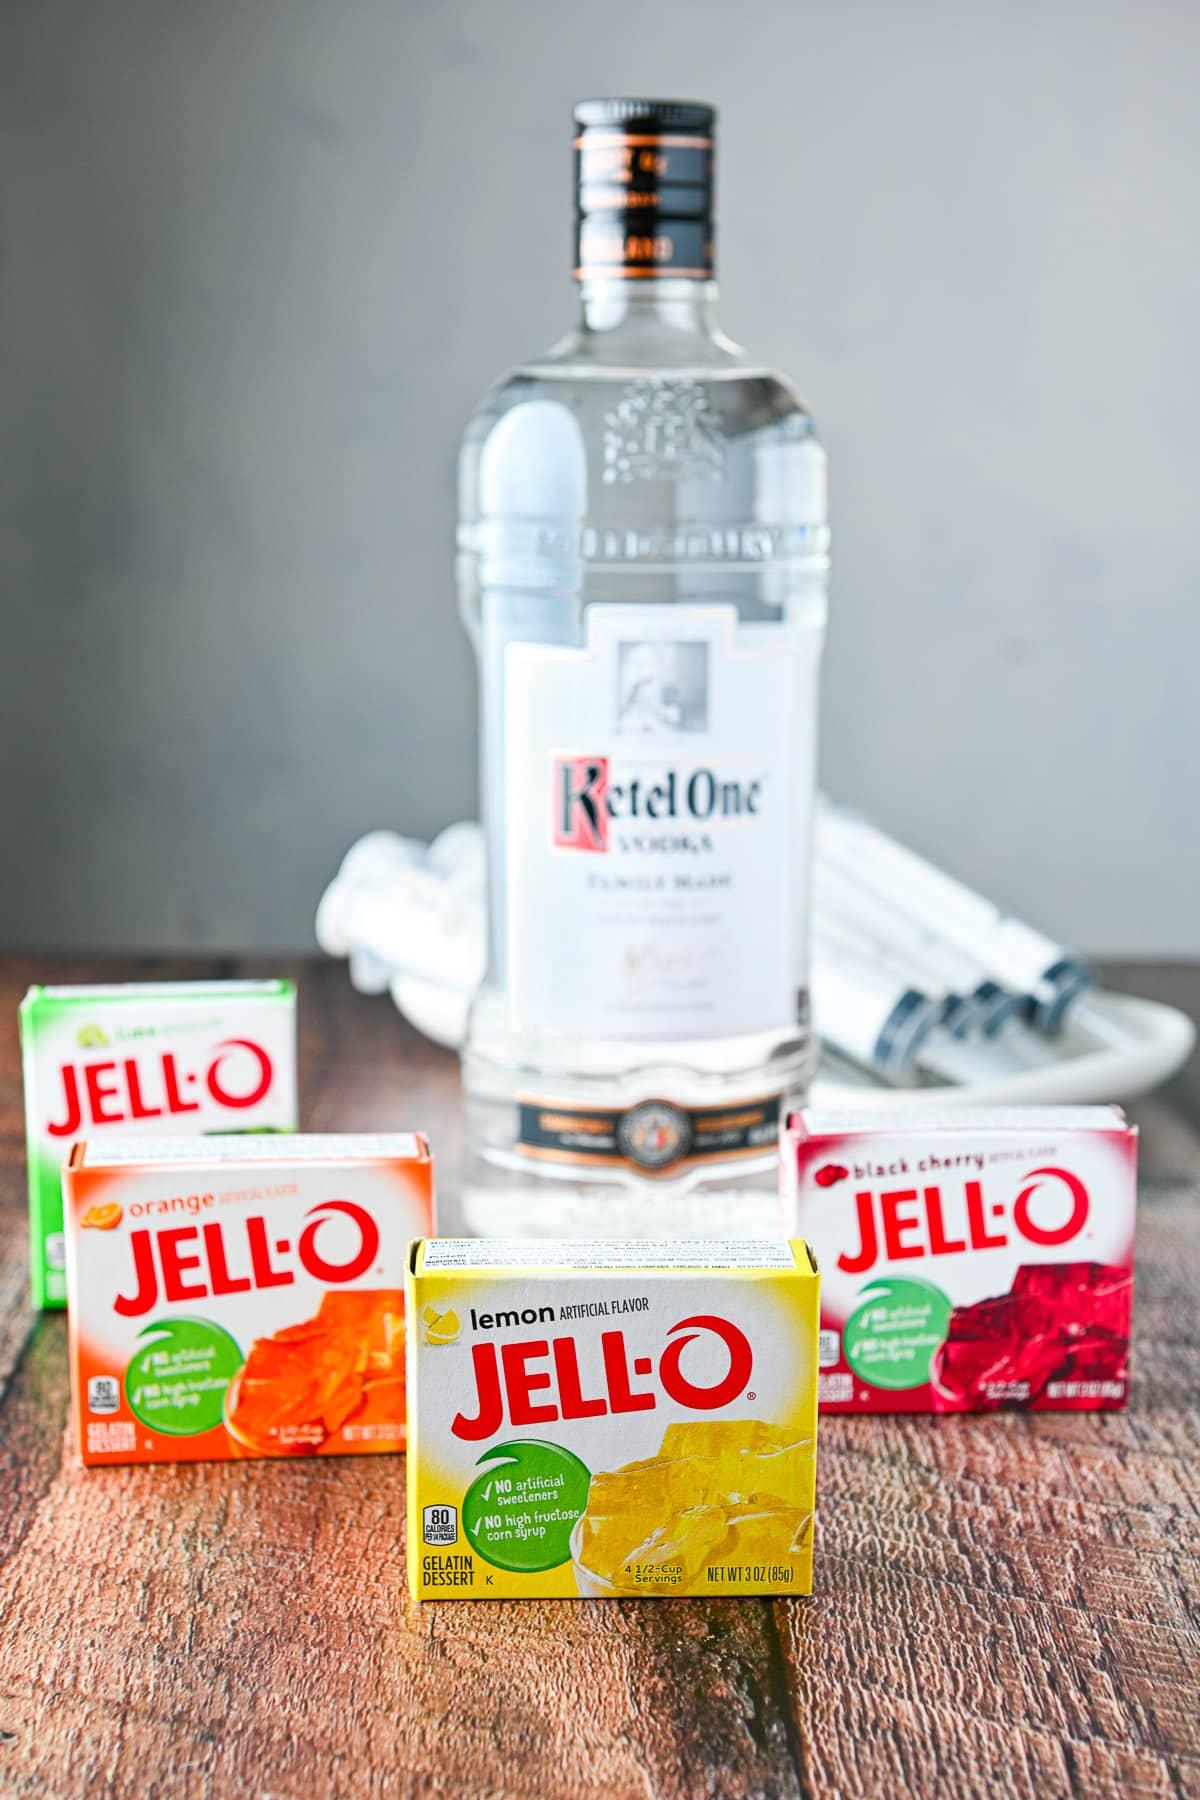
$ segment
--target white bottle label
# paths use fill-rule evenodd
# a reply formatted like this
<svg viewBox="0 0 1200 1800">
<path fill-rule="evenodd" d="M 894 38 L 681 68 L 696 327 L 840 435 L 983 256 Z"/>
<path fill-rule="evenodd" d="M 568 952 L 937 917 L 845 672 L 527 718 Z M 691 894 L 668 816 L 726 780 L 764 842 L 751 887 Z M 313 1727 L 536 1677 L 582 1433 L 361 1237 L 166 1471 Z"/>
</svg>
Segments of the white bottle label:
<svg viewBox="0 0 1200 1800">
<path fill-rule="evenodd" d="M 740 623 L 733 606 L 591 605 L 583 648 L 517 643 L 506 650 L 507 965 L 512 1029 L 612 1039 L 675 1040 L 783 1029 L 793 1020 L 803 945 L 801 913 L 813 778 L 813 717 L 820 632 L 774 623 Z"/>
</svg>

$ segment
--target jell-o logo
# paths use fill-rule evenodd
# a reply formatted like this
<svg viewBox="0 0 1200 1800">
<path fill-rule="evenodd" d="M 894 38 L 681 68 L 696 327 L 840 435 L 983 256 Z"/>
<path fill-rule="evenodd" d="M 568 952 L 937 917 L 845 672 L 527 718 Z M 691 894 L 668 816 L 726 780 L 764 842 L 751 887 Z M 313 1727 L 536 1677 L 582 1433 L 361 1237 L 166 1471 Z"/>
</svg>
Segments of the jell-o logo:
<svg viewBox="0 0 1200 1800">
<path fill-rule="evenodd" d="M 51 1136 L 69 1139 L 97 1126 L 134 1123 L 158 1118 L 195 1113 L 201 1110 L 200 1089 L 217 1105 L 237 1112 L 257 1105 L 269 1092 L 274 1071 L 266 1048 L 246 1038 L 235 1038 L 218 1045 L 214 1056 L 201 1073 L 178 1069 L 176 1055 L 167 1051 L 160 1056 L 62 1065 L 58 1072 L 60 1085 L 59 1106 L 45 1126 Z M 236 1064 L 239 1078 L 234 1079 L 228 1065 Z"/>
<path fill-rule="evenodd" d="M 964 1251 L 1002 1248 L 1009 1243 L 1010 1231 L 1034 1246 L 1053 1247 L 1067 1243 L 1083 1229 L 1089 1210 L 1088 1192 L 1082 1181 L 1068 1169 L 1043 1168 L 1030 1171 L 1012 1206 L 1010 1225 L 1003 1202 L 986 1202 L 981 1181 L 967 1180 L 960 1192 L 948 1193 L 938 1185 L 882 1191 L 859 1190 L 855 1196 L 856 1243 L 853 1249 L 839 1253 L 837 1266 L 848 1273 L 860 1273 L 874 1266 L 881 1254 L 890 1261 L 959 1254 Z M 1034 1201 L 1046 1184 L 1057 1185 L 1070 1196 L 1067 1218 L 1039 1224 Z"/>
</svg>

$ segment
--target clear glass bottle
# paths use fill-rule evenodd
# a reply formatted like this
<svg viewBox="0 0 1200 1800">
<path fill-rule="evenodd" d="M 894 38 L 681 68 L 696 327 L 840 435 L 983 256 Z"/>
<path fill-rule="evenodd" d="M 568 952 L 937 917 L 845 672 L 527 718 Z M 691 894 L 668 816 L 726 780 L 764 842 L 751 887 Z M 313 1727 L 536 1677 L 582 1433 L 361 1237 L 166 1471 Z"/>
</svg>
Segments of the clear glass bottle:
<svg viewBox="0 0 1200 1800">
<path fill-rule="evenodd" d="M 808 412 L 787 382 L 751 360 L 716 327 L 711 228 L 713 109 L 689 102 L 589 101 L 576 109 L 578 326 L 558 346 L 503 378 L 469 424 L 460 458 L 460 603 L 480 661 L 482 805 L 489 854 L 490 972 L 473 1008 L 463 1059 L 466 1129 L 462 1227 L 478 1234 L 721 1235 L 759 1232 L 777 1225 L 775 1140 L 780 1113 L 806 1087 L 813 1052 L 806 994 L 807 919 L 818 678 L 828 578 L 825 459 Z"/>
</svg>

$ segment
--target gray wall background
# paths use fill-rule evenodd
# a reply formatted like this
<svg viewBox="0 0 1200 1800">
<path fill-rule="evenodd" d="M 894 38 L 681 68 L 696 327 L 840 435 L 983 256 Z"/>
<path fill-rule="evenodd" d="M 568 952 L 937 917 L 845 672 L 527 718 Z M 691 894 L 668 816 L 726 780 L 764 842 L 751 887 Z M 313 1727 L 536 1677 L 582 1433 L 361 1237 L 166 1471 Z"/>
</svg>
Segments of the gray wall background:
<svg viewBox="0 0 1200 1800">
<path fill-rule="evenodd" d="M 663 91 L 714 99 L 722 108 L 720 230 L 724 322 L 802 383 L 832 451 L 837 576 L 823 715 L 826 784 L 1065 940 L 1098 950 L 1200 951 L 1200 834 L 1194 821 L 1200 643 L 1197 589 L 1200 8 L 1101 0 L 805 0 L 603 0 L 469 0 L 455 5 L 285 0 L 4 0 L 0 8 L 0 575 L 4 590 L 0 943 L 44 948 L 307 945 L 318 892 L 355 834 L 382 823 L 427 835 L 475 805 L 474 674 L 455 610 L 451 558 L 455 438 L 477 397 L 501 368 L 556 337 L 570 318 L 570 102 L 585 93 Z"/>
</svg>

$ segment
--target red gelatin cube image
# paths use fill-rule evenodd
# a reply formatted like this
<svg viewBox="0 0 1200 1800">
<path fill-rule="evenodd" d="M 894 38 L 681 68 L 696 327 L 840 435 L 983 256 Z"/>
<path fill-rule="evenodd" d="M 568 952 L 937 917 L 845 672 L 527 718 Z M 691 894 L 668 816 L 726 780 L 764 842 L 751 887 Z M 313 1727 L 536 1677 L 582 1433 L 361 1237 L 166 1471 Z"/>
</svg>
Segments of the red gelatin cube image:
<svg viewBox="0 0 1200 1800">
<path fill-rule="evenodd" d="M 1052 1383 L 1102 1382 L 1122 1385 L 1127 1381 L 1132 1282 L 1128 1269 L 1092 1263 L 1022 1265 L 1009 1293 L 953 1309 L 946 1338 L 933 1358 L 932 1385 L 948 1400 L 964 1408 L 983 1410 L 1033 1404 Z"/>
</svg>

